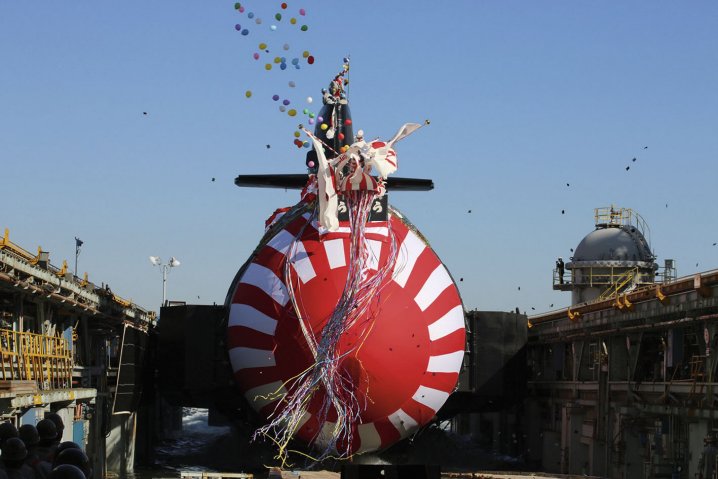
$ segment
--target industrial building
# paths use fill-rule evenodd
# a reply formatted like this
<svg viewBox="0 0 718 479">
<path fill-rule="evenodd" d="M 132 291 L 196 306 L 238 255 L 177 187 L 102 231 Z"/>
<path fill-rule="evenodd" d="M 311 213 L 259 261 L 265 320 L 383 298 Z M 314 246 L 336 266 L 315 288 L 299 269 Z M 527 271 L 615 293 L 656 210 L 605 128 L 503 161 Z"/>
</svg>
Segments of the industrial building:
<svg viewBox="0 0 718 479">
<path fill-rule="evenodd" d="M 568 263 L 558 262 L 554 274 L 554 289 L 572 292 L 571 307 L 528 317 L 527 323 L 525 424 L 527 460 L 548 472 L 591 475 L 615 478 L 694 478 L 698 472 L 705 440 L 713 435 L 717 426 L 715 387 L 718 304 L 718 269 L 677 279 L 673 260 L 666 260 L 663 269 L 656 264 L 646 224 L 632 209 L 598 208 L 595 213 L 595 229 L 580 241 Z"/>
</svg>

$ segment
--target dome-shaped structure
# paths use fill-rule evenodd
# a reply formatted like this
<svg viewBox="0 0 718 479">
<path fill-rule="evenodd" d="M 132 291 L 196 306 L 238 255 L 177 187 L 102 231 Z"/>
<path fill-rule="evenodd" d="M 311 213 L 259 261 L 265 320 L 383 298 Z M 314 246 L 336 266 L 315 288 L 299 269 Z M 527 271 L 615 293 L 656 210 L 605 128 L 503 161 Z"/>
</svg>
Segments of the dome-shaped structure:
<svg viewBox="0 0 718 479">
<path fill-rule="evenodd" d="M 595 209 L 596 229 L 584 237 L 576 248 L 571 261 L 566 264 L 566 269 L 571 271 L 571 280 L 564 283 L 562 271 L 560 274 L 560 283 L 556 289 L 572 291 L 572 305 L 604 298 L 615 294 L 627 291 L 643 284 L 654 283 L 657 265 L 647 237 L 648 228 L 644 220 L 637 214 L 629 209 L 611 207 Z"/>
<path fill-rule="evenodd" d="M 646 240 L 643 235 L 636 227 L 625 225 L 618 227 L 600 227 L 585 236 L 576 248 L 572 261 L 576 262 L 589 261 L 622 264 L 626 262 L 653 262 L 654 257 Z"/>
</svg>

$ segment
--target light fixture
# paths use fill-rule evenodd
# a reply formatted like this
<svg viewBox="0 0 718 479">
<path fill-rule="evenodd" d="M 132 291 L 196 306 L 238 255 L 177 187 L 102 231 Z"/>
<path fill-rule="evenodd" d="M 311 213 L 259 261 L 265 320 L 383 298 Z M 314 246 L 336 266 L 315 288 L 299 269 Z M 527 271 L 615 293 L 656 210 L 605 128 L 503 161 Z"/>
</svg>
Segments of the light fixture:
<svg viewBox="0 0 718 479">
<path fill-rule="evenodd" d="M 163 283 L 162 302 L 162 306 L 166 306 L 166 290 L 167 276 L 169 272 L 170 268 L 177 267 L 181 264 L 179 260 L 174 257 L 171 257 L 167 264 L 162 264 L 161 258 L 157 256 L 149 256 L 149 260 L 153 266 L 159 266 L 162 272 Z"/>
</svg>

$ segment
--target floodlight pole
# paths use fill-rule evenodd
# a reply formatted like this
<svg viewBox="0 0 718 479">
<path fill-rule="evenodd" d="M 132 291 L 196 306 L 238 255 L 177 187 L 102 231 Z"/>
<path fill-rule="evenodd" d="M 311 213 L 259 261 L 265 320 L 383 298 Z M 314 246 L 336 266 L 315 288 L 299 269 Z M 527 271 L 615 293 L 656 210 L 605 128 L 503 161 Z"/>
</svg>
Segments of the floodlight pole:
<svg viewBox="0 0 718 479">
<path fill-rule="evenodd" d="M 167 263 L 162 264 L 161 259 L 158 257 L 150 256 L 150 262 L 155 266 L 159 266 L 162 272 L 162 280 L 163 284 L 162 289 L 162 301 L 161 306 L 166 306 L 167 288 L 167 278 L 170 268 L 176 267 L 180 265 L 180 263 L 175 257 L 171 257 Z"/>
</svg>

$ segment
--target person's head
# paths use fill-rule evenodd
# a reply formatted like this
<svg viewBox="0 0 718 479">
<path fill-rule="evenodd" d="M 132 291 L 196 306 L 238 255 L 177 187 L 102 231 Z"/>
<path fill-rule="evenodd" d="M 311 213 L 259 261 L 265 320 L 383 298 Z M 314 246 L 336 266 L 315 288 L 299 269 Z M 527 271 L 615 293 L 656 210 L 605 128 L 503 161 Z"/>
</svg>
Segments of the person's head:
<svg viewBox="0 0 718 479">
<path fill-rule="evenodd" d="M 23 441 L 17 437 L 8 438 L 2 446 L 2 459 L 7 469 L 14 469 L 20 467 L 27 456 L 27 450 Z"/>
<path fill-rule="evenodd" d="M 19 437 L 24 443 L 27 448 L 37 445 L 40 441 L 40 436 L 37 429 L 34 425 L 30 424 L 23 424 L 19 429 Z"/>
<path fill-rule="evenodd" d="M 36 427 L 40 437 L 40 445 L 44 446 L 52 444 L 56 440 L 57 436 L 57 430 L 54 422 L 49 419 L 43 419 L 39 421 Z"/>
<path fill-rule="evenodd" d="M 50 412 L 45 414 L 45 419 L 51 420 L 55 425 L 57 432 L 57 439 L 58 441 L 62 440 L 62 437 L 64 429 L 64 424 L 60 415 L 54 412 Z"/>
<path fill-rule="evenodd" d="M 92 470 L 88 456 L 80 448 L 67 448 L 56 455 L 54 461 L 53 466 L 59 466 L 65 464 L 69 464 L 78 467 L 85 475 L 85 477 L 90 478 L 92 474 Z"/>
<path fill-rule="evenodd" d="M 8 421 L 0 423 L 0 448 L 7 439 L 15 437 L 15 438 L 19 436 L 19 433 L 17 429 L 14 424 Z"/>
<path fill-rule="evenodd" d="M 55 454 L 56 456 L 66 449 L 70 449 L 72 448 L 77 449 L 81 449 L 81 447 L 76 443 L 72 441 L 65 441 L 61 443 L 60 443 L 56 449 Z"/>
<path fill-rule="evenodd" d="M 54 468 L 47 477 L 47 479 L 86 479 L 87 477 L 81 469 L 73 465 L 67 464 L 63 464 Z"/>
</svg>

